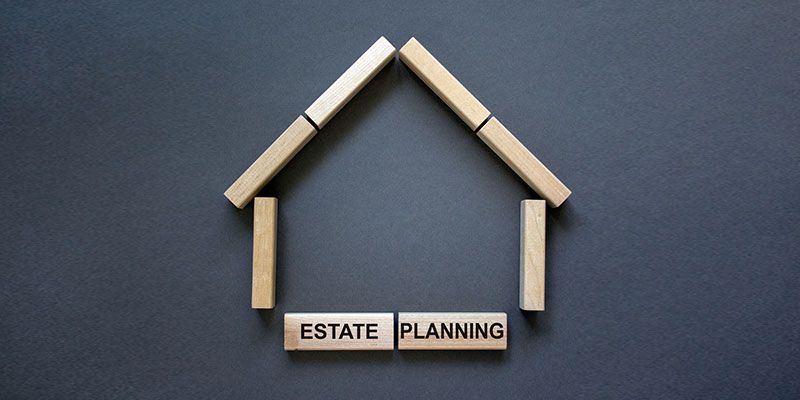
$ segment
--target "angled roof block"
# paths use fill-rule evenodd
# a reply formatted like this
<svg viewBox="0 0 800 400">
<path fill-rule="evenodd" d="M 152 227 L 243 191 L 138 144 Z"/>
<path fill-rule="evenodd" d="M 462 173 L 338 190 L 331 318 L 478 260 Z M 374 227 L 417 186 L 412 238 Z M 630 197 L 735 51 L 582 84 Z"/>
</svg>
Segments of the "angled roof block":
<svg viewBox="0 0 800 400">
<path fill-rule="evenodd" d="M 539 195 L 545 200 L 550 207 L 558 207 L 570 196 L 571 191 L 545 166 L 506 128 L 493 116 L 476 134 Z"/>
<path fill-rule="evenodd" d="M 505 162 L 535 191 L 552 207 L 558 207 L 570 196 L 571 191 L 551 172 L 509 131 L 488 111 L 458 80 L 415 39 L 411 38 L 400 50 L 400 59 L 427 85 Z M 305 112 L 305 117 L 299 117 L 281 135 L 225 192 L 225 196 L 238 208 L 246 206 L 256 195 L 332 117 L 346 105 L 393 57 L 396 49 L 382 36 L 338 78 Z"/>
<path fill-rule="evenodd" d="M 358 93 L 393 57 L 396 50 L 387 39 L 381 37 L 349 68 L 304 112 L 320 129 Z"/>
<path fill-rule="evenodd" d="M 238 208 L 244 208 L 257 194 L 311 139 L 319 130 L 380 71 L 391 59 L 395 53 L 395 48 L 382 36 L 316 100 L 306 111 L 307 118 L 299 116 L 240 177 L 223 194 Z"/>
<path fill-rule="evenodd" d="M 400 59 L 425 83 L 474 131 L 485 121 L 490 117 L 490 111 L 485 107 L 437 60 L 413 37 L 399 51 Z"/>
<path fill-rule="evenodd" d="M 572 192 L 530 152 L 523 144 L 494 117 L 490 119 L 490 112 L 426 49 L 413 37 L 399 51 L 400 59 L 464 121 L 473 131 L 477 131 L 478 136 L 538 194 L 545 200 L 550 207 L 559 207 L 569 196 Z"/>
<path fill-rule="evenodd" d="M 288 163 L 317 132 L 315 128 L 302 116 L 298 116 L 295 120 L 245 171 L 223 194 L 238 208 L 244 208 L 273 177 Z"/>
</svg>

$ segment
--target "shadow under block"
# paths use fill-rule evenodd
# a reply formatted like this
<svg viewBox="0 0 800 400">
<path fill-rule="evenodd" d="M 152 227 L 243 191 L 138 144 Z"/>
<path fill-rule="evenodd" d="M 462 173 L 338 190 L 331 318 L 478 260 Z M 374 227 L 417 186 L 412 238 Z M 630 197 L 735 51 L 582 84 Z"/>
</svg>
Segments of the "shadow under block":
<svg viewBox="0 0 800 400">
<path fill-rule="evenodd" d="M 276 263 L 277 215 L 277 208 L 278 202 L 276 198 L 256 197 L 254 201 L 253 246 L 252 296 L 251 305 L 252 309 L 272 309 L 275 305 Z"/>
<path fill-rule="evenodd" d="M 528 311 L 544 311 L 545 281 L 545 226 L 546 206 L 544 200 L 523 200 L 521 204 L 520 231 L 520 287 L 519 308 Z"/>
<path fill-rule="evenodd" d="M 398 316 L 398 350 L 506 350 L 508 329 L 507 324 L 507 314 L 501 313 L 408 313 L 400 312 Z"/>
<path fill-rule="evenodd" d="M 387 39 L 381 37 L 360 57 L 304 112 L 320 129 L 358 93 L 370 80 L 374 78 L 383 67 L 387 65 L 394 55 L 396 50 Z"/>
<path fill-rule="evenodd" d="M 399 51 L 400 59 L 428 86 L 474 131 L 489 117 L 490 113 L 443 65 L 413 37 Z"/>
<path fill-rule="evenodd" d="M 493 116 L 476 134 L 535 191 L 545 200 L 550 207 L 558 207 L 570 196 L 571 191 L 550 171 L 509 131 Z"/>
<path fill-rule="evenodd" d="M 284 350 L 289 351 L 323 351 L 346 350 L 394 350 L 394 313 L 285 313 L 284 318 Z"/>
<path fill-rule="evenodd" d="M 316 133 L 315 129 L 303 116 L 299 116 L 250 166 L 223 194 L 238 208 L 244 208 L 257 194 L 313 137 Z"/>
</svg>

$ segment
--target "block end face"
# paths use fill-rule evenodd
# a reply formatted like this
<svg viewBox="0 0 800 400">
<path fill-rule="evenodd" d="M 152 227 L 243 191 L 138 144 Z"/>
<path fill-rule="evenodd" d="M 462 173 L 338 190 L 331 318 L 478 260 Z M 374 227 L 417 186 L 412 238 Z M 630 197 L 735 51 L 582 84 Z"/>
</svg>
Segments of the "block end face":
<svg viewBox="0 0 800 400">
<path fill-rule="evenodd" d="M 479 103 L 480 107 L 482 107 L 482 110 L 477 111 L 479 114 L 471 118 L 465 115 L 462 119 L 463 119 L 473 132 L 477 132 L 479 127 L 490 118 L 491 114 L 489 110 Z"/>
<path fill-rule="evenodd" d="M 546 202 L 545 200 L 533 199 L 525 199 L 521 201 L 522 206 L 523 205 L 533 205 L 533 206 L 537 205 L 541 205 L 545 203 Z"/>
<path fill-rule="evenodd" d="M 277 205 L 278 199 L 275 197 L 255 197 L 254 200 L 256 206 L 261 205 Z"/>
<path fill-rule="evenodd" d="M 408 52 L 411 48 L 415 47 L 420 46 L 419 42 L 414 38 L 416 37 L 412 37 L 401 47 L 400 51 L 401 55 Z"/>
<path fill-rule="evenodd" d="M 413 37 L 412 37 L 398 51 L 399 59 L 411 69 L 417 76 L 421 73 L 418 66 L 415 62 L 415 58 L 419 58 L 418 54 L 422 53 L 427 55 L 429 58 L 433 56 Z"/>
<path fill-rule="evenodd" d="M 481 129 L 477 130 L 476 133 L 483 134 L 490 130 L 499 129 L 505 129 L 505 128 L 499 121 L 496 117 L 492 116 L 491 116 L 481 128 Z"/>
<path fill-rule="evenodd" d="M 242 209 L 246 206 L 248 202 L 243 200 L 238 196 L 234 193 L 234 189 L 232 187 L 230 188 L 224 192 L 224 196 L 238 209 Z"/>
<path fill-rule="evenodd" d="M 376 41 L 376 44 L 379 44 L 389 49 L 391 49 L 392 53 L 396 52 L 396 48 L 392 45 L 392 43 L 388 41 L 389 40 L 382 36 Z"/>
<path fill-rule="evenodd" d="M 565 188 L 565 192 L 559 196 L 557 197 L 553 197 L 547 201 L 549 207 L 552 208 L 557 208 L 561 206 L 569 197 L 572 193 L 569 189 Z"/>
<path fill-rule="evenodd" d="M 524 312 L 541 312 L 545 310 L 544 301 L 539 299 L 534 299 L 521 297 L 519 303 L 519 309 Z"/>
<path fill-rule="evenodd" d="M 309 124 L 313 123 L 317 127 L 321 130 L 328 121 L 321 115 L 316 113 L 314 108 L 313 104 L 303 112 L 310 121 Z"/>
<path fill-rule="evenodd" d="M 480 129 L 475 130 L 476 135 L 480 138 L 488 145 L 491 145 L 487 141 L 486 137 L 489 133 L 498 129 L 498 125 L 503 126 L 499 122 L 494 116 L 490 116 L 480 128 Z"/>
<path fill-rule="evenodd" d="M 332 119 L 333 115 L 328 115 L 314 103 L 306 109 L 304 113 L 305 117 L 301 116 L 307 125 L 308 124 L 315 132 L 319 129 L 320 130 Z"/>
</svg>

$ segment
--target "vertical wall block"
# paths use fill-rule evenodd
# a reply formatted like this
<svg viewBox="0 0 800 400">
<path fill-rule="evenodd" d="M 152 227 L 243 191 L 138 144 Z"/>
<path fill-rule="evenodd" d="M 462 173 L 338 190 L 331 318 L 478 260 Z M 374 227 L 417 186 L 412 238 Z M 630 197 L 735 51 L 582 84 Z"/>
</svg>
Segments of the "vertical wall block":
<svg viewBox="0 0 800 400">
<path fill-rule="evenodd" d="M 253 309 L 272 309 L 275 305 L 276 263 L 277 217 L 277 210 L 278 200 L 274 198 L 256 197 L 254 203 L 253 244 L 253 261 L 252 294 L 251 305 Z"/>
<path fill-rule="evenodd" d="M 545 220 L 546 206 L 544 200 L 523 200 L 521 204 L 520 253 L 520 296 L 519 305 L 520 309 L 528 311 L 544 311 L 545 281 Z"/>
</svg>

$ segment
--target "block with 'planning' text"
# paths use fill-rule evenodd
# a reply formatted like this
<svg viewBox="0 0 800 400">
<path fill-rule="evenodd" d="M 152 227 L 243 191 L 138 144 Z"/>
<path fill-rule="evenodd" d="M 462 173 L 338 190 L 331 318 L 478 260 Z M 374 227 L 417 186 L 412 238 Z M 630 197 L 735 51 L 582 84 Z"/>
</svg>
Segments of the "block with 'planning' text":
<svg viewBox="0 0 800 400">
<path fill-rule="evenodd" d="M 398 316 L 398 350 L 505 350 L 507 346 L 507 317 L 505 313 L 406 313 L 400 312 Z"/>
</svg>

